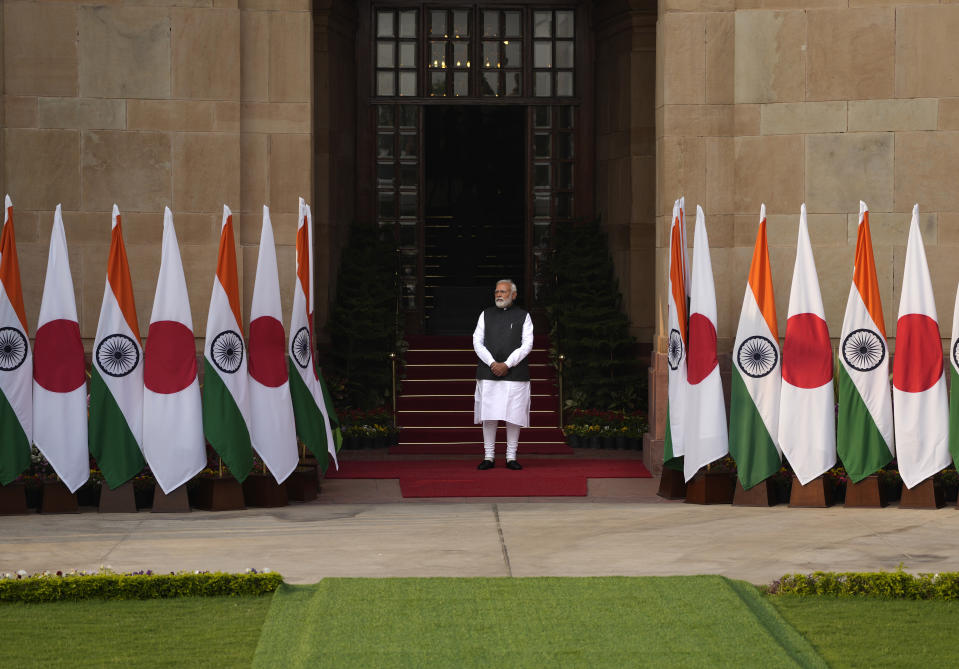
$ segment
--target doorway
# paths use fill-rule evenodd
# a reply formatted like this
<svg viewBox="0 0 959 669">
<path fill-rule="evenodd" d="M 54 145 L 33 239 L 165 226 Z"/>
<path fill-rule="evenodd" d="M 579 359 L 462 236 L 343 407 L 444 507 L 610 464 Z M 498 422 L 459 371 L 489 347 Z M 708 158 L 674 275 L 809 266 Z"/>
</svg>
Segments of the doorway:
<svg viewBox="0 0 959 669">
<path fill-rule="evenodd" d="M 500 278 L 510 278 L 521 288 L 525 286 L 526 232 L 526 108 L 522 106 L 431 105 L 425 108 L 425 163 L 423 280 L 426 331 L 431 334 L 467 334 L 473 331 L 480 310 L 491 304 L 494 284 Z"/>
</svg>

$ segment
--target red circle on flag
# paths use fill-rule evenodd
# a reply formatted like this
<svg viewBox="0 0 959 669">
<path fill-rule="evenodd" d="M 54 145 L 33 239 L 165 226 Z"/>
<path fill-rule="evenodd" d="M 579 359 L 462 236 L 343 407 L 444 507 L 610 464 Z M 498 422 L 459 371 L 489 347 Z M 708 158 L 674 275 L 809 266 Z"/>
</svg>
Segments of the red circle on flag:
<svg viewBox="0 0 959 669">
<path fill-rule="evenodd" d="M 811 389 L 821 387 L 833 379 L 833 353 L 826 323 L 820 316 L 810 313 L 801 313 L 788 318 L 784 343 L 782 350 L 782 372 L 784 380 L 795 387 Z"/>
<path fill-rule="evenodd" d="M 82 343 L 78 323 L 74 321 L 63 319 L 57 319 L 46 323 L 37 330 L 33 351 L 34 380 L 42 387 L 50 392 L 67 393 L 80 388 L 86 381 L 86 370 Z"/>
<path fill-rule="evenodd" d="M 896 333 L 896 349 L 893 364 L 893 383 L 897 389 L 907 392 L 922 392 L 932 387 L 943 375 L 943 360 L 941 339 L 937 322 L 926 315 L 913 313 L 899 318 Z"/>
<path fill-rule="evenodd" d="M 160 394 L 171 394 L 184 390 L 192 384 L 197 375 L 197 366 L 195 342 L 193 332 L 181 323 L 174 321 L 157 321 L 150 325 L 144 353 L 144 382 L 147 389 Z"/>
<path fill-rule="evenodd" d="M 687 378 L 689 383 L 698 384 L 707 377 L 718 364 L 716 352 L 717 348 L 717 334 L 713 323 L 705 316 L 699 313 L 693 313 L 689 321 L 689 348 L 687 356 Z"/>
<path fill-rule="evenodd" d="M 287 382 L 288 378 L 286 355 L 286 344 L 285 333 L 282 325 L 276 318 L 269 316 L 263 316 L 253 320 L 250 324 L 249 353 L 248 369 L 251 377 L 261 384 L 270 387 L 278 387 Z"/>
</svg>

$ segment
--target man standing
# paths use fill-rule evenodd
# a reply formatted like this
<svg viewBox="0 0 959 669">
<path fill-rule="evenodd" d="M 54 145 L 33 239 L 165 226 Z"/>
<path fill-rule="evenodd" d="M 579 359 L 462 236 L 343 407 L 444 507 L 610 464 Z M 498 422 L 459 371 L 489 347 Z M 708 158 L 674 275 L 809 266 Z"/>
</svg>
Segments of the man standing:
<svg viewBox="0 0 959 669">
<path fill-rule="evenodd" d="M 494 305 L 482 311 L 473 335 L 473 347 L 479 359 L 476 376 L 477 382 L 474 399 L 474 422 L 483 424 L 484 448 L 484 459 L 477 468 L 484 471 L 494 467 L 495 437 L 499 420 L 505 421 L 507 441 L 506 468 L 519 471 L 523 467 L 516 461 L 520 428 L 529 425 L 530 395 L 530 378 L 527 357 L 533 346 L 533 325 L 528 312 L 513 303 L 517 295 L 517 287 L 509 278 L 497 282 L 494 293 Z"/>
</svg>

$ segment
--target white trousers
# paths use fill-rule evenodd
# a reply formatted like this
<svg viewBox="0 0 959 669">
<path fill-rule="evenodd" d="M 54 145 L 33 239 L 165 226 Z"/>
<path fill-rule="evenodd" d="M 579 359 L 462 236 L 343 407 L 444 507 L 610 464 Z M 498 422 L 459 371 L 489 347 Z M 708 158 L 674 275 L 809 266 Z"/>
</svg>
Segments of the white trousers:
<svg viewBox="0 0 959 669">
<path fill-rule="evenodd" d="M 495 420 L 483 420 L 484 449 L 484 458 L 488 460 L 494 460 L 495 450 L 495 436 L 499 421 Z M 517 455 L 519 434 L 521 426 L 510 422 L 506 422 L 507 448 L 506 461 L 516 460 Z"/>
</svg>

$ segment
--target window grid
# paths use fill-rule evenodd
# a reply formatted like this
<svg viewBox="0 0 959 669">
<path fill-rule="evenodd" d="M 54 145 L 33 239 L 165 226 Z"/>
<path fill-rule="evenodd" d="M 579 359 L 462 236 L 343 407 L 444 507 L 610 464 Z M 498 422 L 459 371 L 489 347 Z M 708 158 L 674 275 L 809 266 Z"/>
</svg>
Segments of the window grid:
<svg viewBox="0 0 959 669">
<path fill-rule="evenodd" d="M 518 10 L 484 10 L 480 11 L 482 19 L 481 65 L 482 69 L 480 85 L 481 96 L 522 96 L 524 92 L 523 71 L 523 30 L 522 13 Z"/>
<path fill-rule="evenodd" d="M 548 284 L 546 267 L 556 223 L 572 220 L 574 216 L 574 203 L 573 199 L 575 152 L 575 108 L 571 106 L 544 106 L 532 108 L 532 220 L 532 235 L 531 244 L 534 300 Z"/>
<path fill-rule="evenodd" d="M 533 95 L 537 97 L 572 97 L 574 93 L 575 44 L 574 37 L 574 10 L 538 10 L 533 12 L 533 45 L 532 49 Z"/>
<path fill-rule="evenodd" d="M 419 43 L 417 22 L 418 12 L 414 9 L 377 9 L 376 14 L 375 78 L 374 87 L 375 95 L 382 97 L 393 97 L 397 96 L 412 97 L 418 95 L 417 76 L 417 48 Z"/>
<path fill-rule="evenodd" d="M 418 273 L 420 220 L 419 215 L 419 144 L 420 106 L 403 104 L 375 105 L 376 129 L 376 211 L 377 223 L 381 229 L 391 229 L 399 254 L 399 267 L 403 306 L 409 310 L 416 310 L 418 300 Z"/>
<path fill-rule="evenodd" d="M 466 96 L 470 95 L 469 78 L 471 63 L 471 11 L 466 9 L 435 9 L 429 11 L 427 28 L 428 42 L 427 50 L 428 96 Z"/>
</svg>

